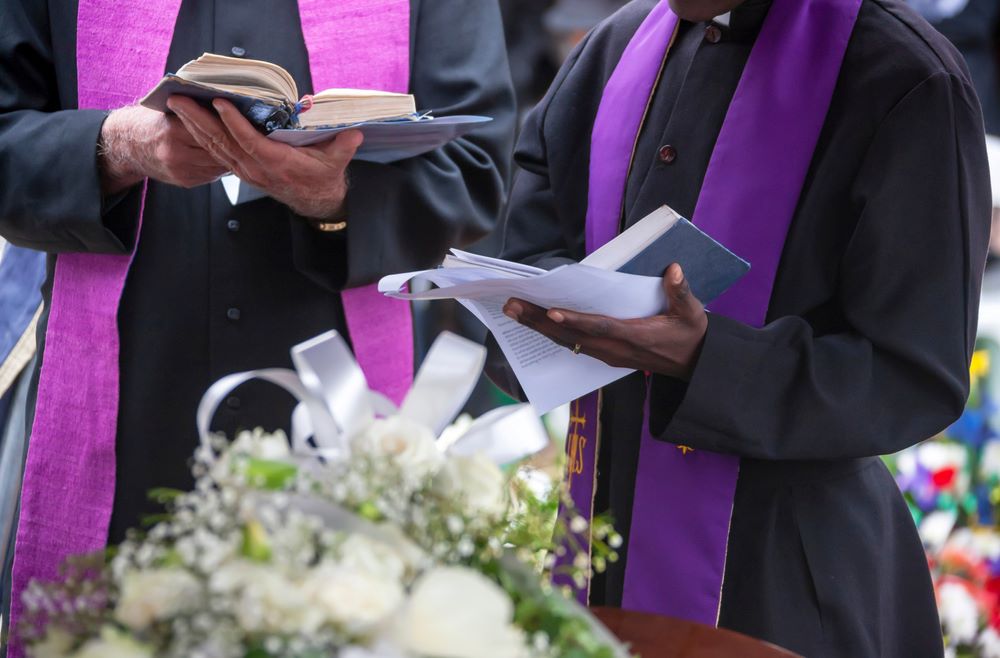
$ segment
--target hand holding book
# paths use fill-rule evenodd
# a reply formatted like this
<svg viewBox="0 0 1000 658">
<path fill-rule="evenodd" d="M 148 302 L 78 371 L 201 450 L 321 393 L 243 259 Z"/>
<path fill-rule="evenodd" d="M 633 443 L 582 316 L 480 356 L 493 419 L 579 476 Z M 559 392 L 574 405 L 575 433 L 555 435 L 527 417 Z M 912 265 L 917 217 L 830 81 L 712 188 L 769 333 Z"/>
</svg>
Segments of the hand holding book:
<svg viewBox="0 0 1000 658">
<path fill-rule="evenodd" d="M 199 145 L 238 177 L 262 190 L 303 217 L 318 219 L 330 219 L 342 215 L 347 188 L 345 171 L 364 138 L 359 131 L 342 132 L 330 141 L 312 146 L 294 147 L 267 139 L 228 101 L 220 99 L 212 101 L 215 114 L 189 98 L 176 96 L 169 99 L 168 106 L 179 118 Z"/>
<path fill-rule="evenodd" d="M 439 269 L 384 276 L 378 289 L 389 296 L 407 299 L 457 299 L 489 328 L 530 401 L 542 413 L 611 383 L 636 370 L 648 370 L 683 378 L 690 377 L 709 323 L 702 303 L 710 303 L 748 272 L 750 265 L 665 205 L 638 222 L 581 261 L 546 270 L 528 265 L 452 250 Z M 437 288 L 416 292 L 406 291 L 406 284 L 420 281 L 433 283 Z"/>
<path fill-rule="evenodd" d="M 215 99 L 226 99 L 260 132 L 272 140 L 296 146 L 305 146 L 329 141 L 345 130 L 359 129 L 366 138 L 354 157 L 371 162 L 387 163 L 417 156 L 440 147 L 489 121 L 489 117 L 467 116 L 432 117 L 429 112 L 417 113 L 416 99 L 411 95 L 375 90 L 329 89 L 301 98 L 294 80 L 282 67 L 263 61 L 204 54 L 163 78 L 140 102 L 142 106 L 170 114 L 168 99 L 175 95 L 193 99 L 208 110 Z"/>
<path fill-rule="evenodd" d="M 625 320 L 607 316 L 557 309 L 547 309 L 516 298 L 509 300 L 503 309 L 505 315 L 576 353 L 591 356 L 613 367 L 647 371 L 687 380 L 691 377 L 707 330 L 708 320 L 703 304 L 694 295 L 680 265 L 673 263 L 663 275 L 663 289 L 669 302 L 667 310 L 656 316 Z"/>
<path fill-rule="evenodd" d="M 102 191 L 105 195 L 114 195 L 148 178 L 180 187 L 190 188 L 214 181 L 228 170 L 208 152 L 201 148 L 177 117 L 163 114 L 143 107 L 131 106 L 113 111 L 106 119 L 101 130 L 98 161 L 101 173 Z"/>
</svg>

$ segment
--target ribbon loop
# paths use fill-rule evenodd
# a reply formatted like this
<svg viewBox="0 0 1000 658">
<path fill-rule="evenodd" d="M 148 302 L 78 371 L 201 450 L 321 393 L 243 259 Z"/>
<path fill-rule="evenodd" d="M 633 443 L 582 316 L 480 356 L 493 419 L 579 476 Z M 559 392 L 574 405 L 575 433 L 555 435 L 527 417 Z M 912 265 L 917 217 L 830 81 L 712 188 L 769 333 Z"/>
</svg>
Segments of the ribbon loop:
<svg viewBox="0 0 1000 658">
<path fill-rule="evenodd" d="M 365 376 L 342 336 L 333 330 L 292 347 L 291 354 L 295 369 L 262 369 L 227 375 L 211 386 L 202 398 L 197 411 L 197 428 L 203 446 L 211 448 L 211 422 L 222 401 L 238 386 L 255 379 L 271 382 L 293 395 L 299 402 L 292 414 L 290 444 L 294 455 L 304 458 L 317 457 L 327 460 L 343 460 L 350 454 L 350 440 L 378 418 L 400 414 L 431 429 L 439 437 L 464 405 L 476 384 L 485 362 L 486 352 L 484 346 L 444 331 L 431 347 L 400 410 L 385 395 L 369 389 Z M 481 453 L 500 464 L 513 462 L 542 450 L 548 443 L 548 435 L 531 406 L 523 404 L 503 407 L 486 414 L 470 425 L 467 431 L 449 445 L 439 441 L 442 450 L 465 455 Z"/>
</svg>

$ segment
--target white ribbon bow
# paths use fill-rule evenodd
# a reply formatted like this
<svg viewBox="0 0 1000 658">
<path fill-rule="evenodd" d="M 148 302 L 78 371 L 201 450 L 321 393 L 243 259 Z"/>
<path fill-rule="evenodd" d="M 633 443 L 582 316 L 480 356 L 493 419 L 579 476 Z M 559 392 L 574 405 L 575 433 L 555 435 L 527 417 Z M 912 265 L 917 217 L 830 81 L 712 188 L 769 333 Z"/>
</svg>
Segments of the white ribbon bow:
<svg viewBox="0 0 1000 658">
<path fill-rule="evenodd" d="M 237 387 L 251 380 L 259 379 L 270 382 L 292 394 L 299 402 L 293 413 L 290 442 L 293 453 L 303 457 L 314 456 L 329 460 L 343 460 L 350 454 L 350 440 L 379 417 L 400 415 L 427 427 L 439 437 L 461 410 L 475 386 L 485 363 L 486 351 L 483 346 L 448 332 L 442 332 L 434 342 L 399 410 L 383 395 L 369 389 L 364 374 L 344 340 L 335 330 L 292 347 L 291 356 L 295 369 L 263 369 L 229 375 L 214 383 L 203 396 L 197 411 L 198 432 L 204 446 L 210 446 L 210 425 L 221 402 Z M 471 424 L 467 431 L 443 450 L 456 454 L 483 453 L 498 464 L 513 462 L 538 452 L 548 445 L 548 434 L 529 404 L 503 406 L 486 414 Z"/>
</svg>

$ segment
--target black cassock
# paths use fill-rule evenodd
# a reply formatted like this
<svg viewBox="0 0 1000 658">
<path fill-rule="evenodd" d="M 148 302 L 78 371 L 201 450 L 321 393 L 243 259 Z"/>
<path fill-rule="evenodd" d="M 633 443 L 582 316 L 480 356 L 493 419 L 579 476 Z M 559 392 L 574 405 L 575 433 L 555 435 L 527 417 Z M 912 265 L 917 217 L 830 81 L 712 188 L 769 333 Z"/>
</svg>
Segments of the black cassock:
<svg viewBox="0 0 1000 658">
<path fill-rule="evenodd" d="M 785 246 L 765 326 L 759 330 L 711 313 L 705 343 L 690 383 L 652 374 L 651 430 L 664 441 L 743 457 L 731 524 L 720 624 L 810 656 L 940 656 L 943 650 L 928 569 L 912 519 L 893 480 L 878 457 L 930 437 L 960 416 L 966 397 L 990 218 L 990 192 L 980 107 L 956 50 L 900 2 L 893 0 L 864 0 Z M 593 32 L 564 66 L 544 101 L 528 118 L 517 151 L 518 172 L 504 229 L 503 257 L 547 266 L 584 256 L 590 136 L 601 93 L 624 48 L 655 2 L 637 0 Z M 731 13 L 729 26 L 683 23 L 639 137 L 623 205 L 627 226 L 665 203 L 690 218 L 723 118 L 770 2 L 750 0 Z M 605 388 L 596 511 L 611 511 L 626 538 L 630 525 L 645 387 L 642 373 Z M 619 562 L 593 585 L 592 604 L 620 605 L 628 542 Z M 517 386 L 494 349 L 491 375 L 511 390 Z"/>
<path fill-rule="evenodd" d="M 494 123 L 429 155 L 390 165 L 355 162 L 349 167 L 348 228 L 344 235 L 319 233 L 270 198 L 232 208 L 218 183 L 190 190 L 151 183 L 138 251 L 126 285 L 119 315 L 121 342 L 121 405 L 117 441 L 118 475 L 110 537 L 113 542 L 154 508 L 145 494 L 153 486 L 190 487 L 189 460 L 197 441 L 194 414 L 200 396 L 213 381 L 229 373 L 263 367 L 290 367 L 289 347 L 332 328 L 346 331 L 338 290 L 376 281 L 382 274 L 434 266 L 449 246 L 474 240 L 490 230 L 505 198 L 515 110 L 498 10 L 493 2 L 469 6 L 464 0 L 412 0 L 411 90 L 420 106 L 438 113 L 492 115 Z M 76 1 L 26 2 L 0 2 L 0 233 L 13 243 L 54 253 L 78 251 L 121 253 L 131 246 L 138 214 L 138 192 L 102 201 L 95 160 L 98 135 L 105 112 L 76 110 L 75 43 Z M 311 89 L 307 56 L 295 0 L 184 0 L 167 62 L 169 71 L 207 51 L 273 61 L 288 69 L 303 92 Z M 249 384 L 229 398 L 215 421 L 220 429 L 286 426 L 293 400 L 265 384 Z"/>
</svg>

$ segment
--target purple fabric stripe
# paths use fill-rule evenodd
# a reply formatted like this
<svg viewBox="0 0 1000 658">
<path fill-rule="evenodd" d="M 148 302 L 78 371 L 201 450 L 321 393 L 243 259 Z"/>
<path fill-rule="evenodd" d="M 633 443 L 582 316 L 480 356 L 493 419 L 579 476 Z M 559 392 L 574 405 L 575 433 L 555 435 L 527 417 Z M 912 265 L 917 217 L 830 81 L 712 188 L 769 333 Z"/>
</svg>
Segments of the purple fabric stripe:
<svg viewBox="0 0 1000 658">
<path fill-rule="evenodd" d="M 625 582 L 622 604 L 624 608 L 674 617 L 716 626 L 720 606 L 730 523 L 740 460 L 736 456 L 689 450 L 652 438 L 647 420 L 643 426 L 625 573 Z"/>
<path fill-rule="evenodd" d="M 409 87 L 410 47 L 410 0 L 299 0 L 299 9 L 309 60 L 314 89 L 339 88 L 367 88 L 406 93 Z M 411 310 L 408 302 L 384 297 L 373 285 L 344 291 L 342 297 L 348 328 L 355 354 L 372 388 L 399 404 L 412 384 L 414 358 Z M 378 42 L 378 49 L 370 46 Z"/>
<path fill-rule="evenodd" d="M 729 109 L 709 165 L 692 221 L 752 264 L 751 273 L 712 305 L 711 310 L 759 327 L 764 322 L 784 243 L 828 108 L 861 0 L 775 0 L 759 35 Z M 641 445 L 622 606 L 716 625 L 720 608 L 729 525 L 739 468 L 738 457 L 701 452 L 685 453 L 676 446 L 653 439 L 645 423 Z"/>
<path fill-rule="evenodd" d="M 586 247 L 588 255 L 617 236 L 627 177 L 636 139 L 665 54 L 677 25 L 677 17 L 670 11 L 666 2 L 660 2 L 650 13 L 640 26 L 623 53 L 621 60 L 606 84 L 592 130 L 589 178 L 590 182 L 586 223 Z"/>
<path fill-rule="evenodd" d="M 132 257 L 66 253 L 57 261 L 35 419 L 27 458 L 13 574 L 12 628 L 22 612 L 20 593 L 32 578 L 56 578 L 58 566 L 67 555 L 103 549 L 113 503 L 115 476 L 115 444 L 119 390 L 117 310 Z M 79 0 L 77 28 L 78 95 L 80 108 L 110 109 L 132 103 L 156 84 L 164 72 L 180 0 Z M 409 0 L 343 0 L 337 3 L 301 0 L 300 14 L 317 88 L 346 86 L 406 91 L 409 79 Z M 344 292 L 345 313 L 357 357 L 373 387 L 399 403 L 412 381 L 413 348 L 409 305 L 388 300 L 369 287 Z M 11 642 L 10 658 L 23 657 L 23 647 Z M 374 50 L 368 46 L 374 41 L 387 46 Z"/>
<path fill-rule="evenodd" d="M 764 324 L 784 241 L 826 116 L 861 0 L 775 0 L 759 35 L 724 122 L 705 177 L 693 219 L 699 227 L 753 264 L 749 273 L 711 305 L 711 311 L 757 326 Z"/>
<path fill-rule="evenodd" d="M 115 444 L 119 390 L 117 309 L 132 257 L 82 254 L 63 254 L 57 259 L 35 415 L 26 463 L 13 571 L 11 629 L 22 613 L 20 594 L 32 578 L 49 579 L 56 577 L 59 564 L 67 555 L 100 550 L 106 542 L 115 486 Z M 154 85 L 163 74 L 180 0 L 148 3 L 141 0 L 79 0 L 77 33 L 78 107 L 85 109 L 109 109 L 131 103 Z M 10 658 L 23 656 L 23 648 L 15 640 L 10 647 Z M 121 25 L 136 26 L 132 31 L 117 29 Z"/>
</svg>

